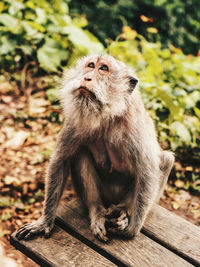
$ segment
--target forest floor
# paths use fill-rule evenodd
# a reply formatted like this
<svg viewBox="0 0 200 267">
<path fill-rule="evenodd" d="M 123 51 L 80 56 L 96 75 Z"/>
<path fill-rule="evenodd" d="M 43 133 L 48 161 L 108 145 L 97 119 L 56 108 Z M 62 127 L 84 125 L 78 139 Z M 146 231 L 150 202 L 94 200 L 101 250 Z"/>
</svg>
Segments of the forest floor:
<svg viewBox="0 0 200 267">
<path fill-rule="evenodd" d="M 43 86 L 35 91 L 27 89 L 26 94 L 23 96 L 16 85 L 5 82 L 0 83 L 0 125 L 1 129 L 0 136 L 0 160 L 1 164 L 0 169 L 0 244 L 4 247 L 5 253 L 8 257 L 15 259 L 19 266 L 38 266 L 10 245 L 9 240 L 10 234 L 24 224 L 31 222 L 39 218 L 42 210 L 42 203 L 44 195 L 44 184 L 45 170 L 47 166 L 50 155 L 55 145 L 56 136 L 61 128 L 62 122 L 62 114 L 59 106 L 52 105 L 50 101 L 46 99 L 46 93 Z M 195 224 L 200 226 L 200 197 L 197 195 L 193 195 L 186 191 L 181 180 L 173 177 L 173 173 L 178 170 L 185 170 L 198 173 L 200 168 L 192 166 L 182 166 L 180 162 L 176 162 L 172 174 L 160 203 L 164 207 L 181 216 Z M 69 200 L 75 198 L 75 194 L 72 187 L 70 179 L 69 178 L 62 198 Z"/>
</svg>

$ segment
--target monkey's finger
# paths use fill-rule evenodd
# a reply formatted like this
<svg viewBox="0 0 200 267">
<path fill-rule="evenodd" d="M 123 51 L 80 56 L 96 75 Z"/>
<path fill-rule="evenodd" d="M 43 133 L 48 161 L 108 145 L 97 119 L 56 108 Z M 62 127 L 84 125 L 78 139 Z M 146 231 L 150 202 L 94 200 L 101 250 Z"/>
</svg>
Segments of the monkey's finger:
<svg viewBox="0 0 200 267">
<path fill-rule="evenodd" d="M 125 211 L 121 211 L 120 213 L 120 217 L 119 215 L 118 221 L 121 221 L 127 218 L 128 220 L 128 216 L 126 212 Z"/>
<path fill-rule="evenodd" d="M 25 238 L 24 237 L 28 234 L 26 233 L 29 233 L 30 229 L 28 228 L 29 229 L 24 229 L 24 230 L 20 232 L 17 238 L 19 239 L 17 240 L 21 240 Z"/>
<path fill-rule="evenodd" d="M 24 230 L 26 228 L 28 228 L 26 227 L 30 225 L 31 224 L 26 224 L 24 225 L 17 230 L 16 237 L 18 236 L 20 232 Z"/>
<path fill-rule="evenodd" d="M 33 231 L 28 232 L 24 237 L 24 240 L 26 240 L 30 238 L 40 232 L 38 231 L 36 232 L 32 230 Z"/>
<path fill-rule="evenodd" d="M 33 234 L 30 232 L 28 234 L 24 236 L 24 240 L 26 240 L 30 238 Z"/>
<path fill-rule="evenodd" d="M 24 237 L 25 240 L 29 239 L 29 238 L 42 232 L 43 232 L 43 230 L 39 228 L 35 228 L 37 229 L 33 229 L 28 232 Z"/>
<path fill-rule="evenodd" d="M 97 223 L 93 229 L 93 231 L 92 229 L 94 235 L 101 241 L 106 242 L 108 241 L 108 237 L 106 235 L 107 233 L 105 227 L 103 223 L 97 222 Z"/>
<path fill-rule="evenodd" d="M 50 227 L 49 227 L 45 229 L 45 235 L 44 233 L 45 238 L 49 238 L 52 228 Z"/>
<path fill-rule="evenodd" d="M 32 224 L 28 224 L 24 227 L 19 229 L 17 233 L 16 234 L 17 239 L 24 231 L 29 230 L 30 230 L 32 226 L 30 225 Z"/>
<path fill-rule="evenodd" d="M 96 236 L 100 241 L 107 242 L 109 239 L 107 236 L 102 234 L 103 233 L 98 233 Z"/>
</svg>

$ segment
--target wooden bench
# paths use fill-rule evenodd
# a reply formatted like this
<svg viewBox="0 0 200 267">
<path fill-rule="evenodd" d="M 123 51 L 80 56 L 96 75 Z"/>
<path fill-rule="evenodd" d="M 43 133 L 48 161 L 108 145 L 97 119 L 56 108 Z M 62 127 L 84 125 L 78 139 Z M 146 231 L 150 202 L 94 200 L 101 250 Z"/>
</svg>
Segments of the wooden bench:
<svg viewBox="0 0 200 267">
<path fill-rule="evenodd" d="M 38 236 L 28 241 L 21 241 L 17 240 L 14 232 L 11 236 L 11 244 L 16 248 L 29 257 L 41 266 L 71 266 L 69 267 L 78 266 L 97 266 L 101 267 L 108 266 L 137 266 L 141 267 L 150 266 L 173 266 L 177 267 L 192 266 L 200 266 L 200 229 L 196 226 L 156 204 L 150 213 L 140 234 L 132 240 L 125 240 L 114 238 L 108 243 L 104 244 L 95 239 L 91 233 L 89 227 L 89 223 L 87 217 L 78 201 L 72 201 L 59 207 L 58 209 L 56 221 L 54 229 L 50 238 L 46 239 L 42 236 Z"/>
</svg>

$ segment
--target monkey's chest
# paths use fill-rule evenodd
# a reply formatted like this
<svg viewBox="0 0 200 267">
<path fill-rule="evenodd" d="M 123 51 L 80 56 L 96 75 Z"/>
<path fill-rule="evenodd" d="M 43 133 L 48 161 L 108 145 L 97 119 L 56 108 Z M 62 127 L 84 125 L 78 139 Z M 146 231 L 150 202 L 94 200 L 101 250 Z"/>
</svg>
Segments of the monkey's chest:
<svg viewBox="0 0 200 267">
<path fill-rule="evenodd" d="M 97 172 L 100 179 L 100 185 L 99 183 L 101 195 L 105 205 L 118 204 L 123 198 L 126 194 L 130 187 L 130 185 L 133 181 L 133 176 L 129 174 L 132 173 L 132 167 L 130 163 L 127 158 L 126 154 L 123 153 L 123 151 L 119 151 L 113 147 L 111 148 L 107 143 L 106 145 L 103 141 L 99 141 L 89 145 L 89 148 L 92 154 L 96 169 Z"/>
<path fill-rule="evenodd" d="M 109 145 L 102 141 L 98 141 L 94 143 L 89 145 L 89 148 L 91 152 L 96 165 L 100 171 L 112 175 L 110 174 L 118 172 L 123 173 L 127 173 L 131 171 L 132 167 L 124 151 L 120 151 L 112 146 L 112 149 Z"/>
</svg>

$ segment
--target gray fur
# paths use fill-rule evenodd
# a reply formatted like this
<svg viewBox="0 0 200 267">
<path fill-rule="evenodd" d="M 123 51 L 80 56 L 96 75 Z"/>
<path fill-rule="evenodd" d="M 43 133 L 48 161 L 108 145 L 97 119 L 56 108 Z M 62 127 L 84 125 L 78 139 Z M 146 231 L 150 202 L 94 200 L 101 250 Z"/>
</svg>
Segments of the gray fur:
<svg viewBox="0 0 200 267">
<path fill-rule="evenodd" d="M 91 223 L 91 229 L 94 235 L 103 241 L 108 241 L 108 232 L 115 233 L 128 237 L 132 237 L 138 234 L 153 203 L 159 200 L 174 162 L 174 155 L 170 152 L 162 151 L 157 140 L 153 122 L 145 110 L 139 91 L 135 88 L 137 81 L 132 69 L 110 56 L 95 56 L 86 57 L 78 61 L 77 65 L 68 71 L 64 78 L 61 94 L 64 110 L 65 121 L 63 128 L 58 136 L 56 148 L 51 159 L 47 170 L 45 199 L 43 215 L 37 222 L 24 226 L 18 230 L 17 237 L 21 239 L 26 239 L 35 234 L 43 232 L 48 235 L 53 227 L 57 206 L 67 177 L 70 171 L 74 185 L 78 195 L 88 210 Z M 92 62 L 96 65 L 94 69 L 89 67 L 88 62 Z M 102 70 L 103 63 L 108 66 L 109 71 Z"/>
</svg>

